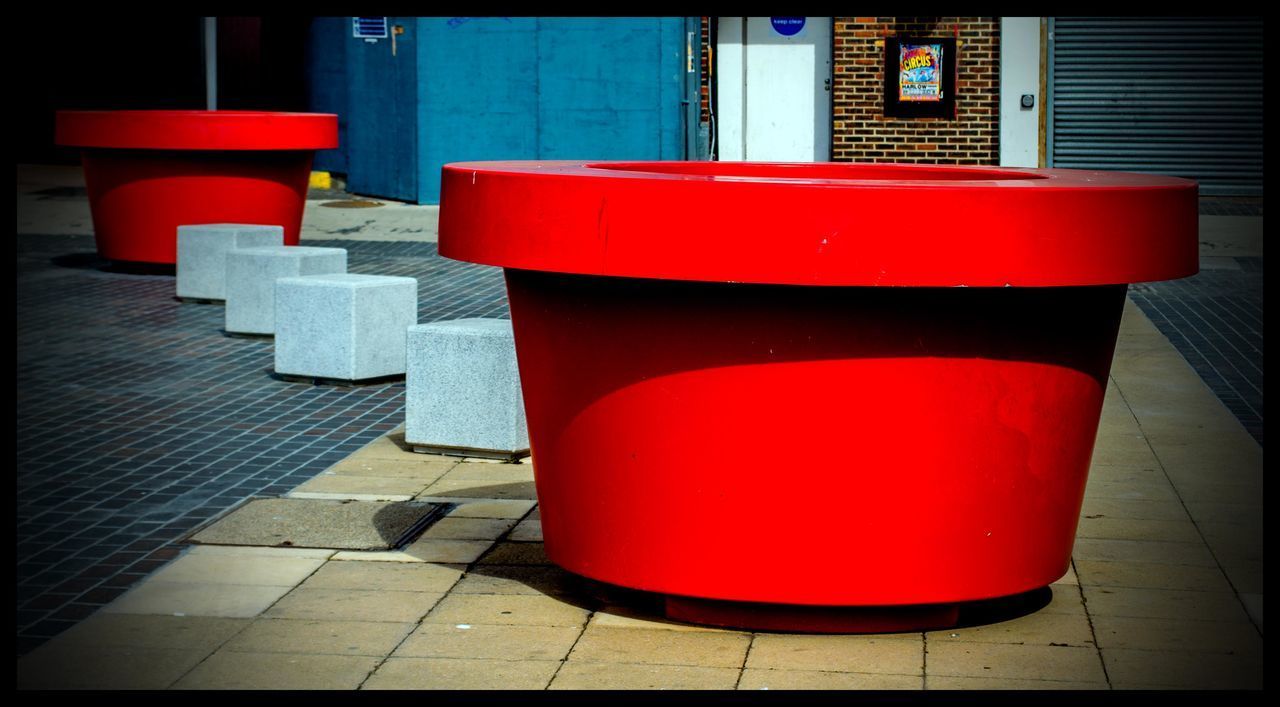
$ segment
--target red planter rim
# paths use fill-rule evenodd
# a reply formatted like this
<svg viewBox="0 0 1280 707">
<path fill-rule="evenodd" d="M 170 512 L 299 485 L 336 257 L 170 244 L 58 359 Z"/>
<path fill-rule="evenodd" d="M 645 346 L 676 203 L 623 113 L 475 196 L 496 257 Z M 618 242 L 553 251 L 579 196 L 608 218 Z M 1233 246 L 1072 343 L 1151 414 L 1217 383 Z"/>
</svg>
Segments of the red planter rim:
<svg viewBox="0 0 1280 707">
<path fill-rule="evenodd" d="M 58 111 L 56 118 L 55 141 L 58 145 L 93 148 L 223 151 L 250 150 L 310 150 L 336 148 L 338 144 L 338 120 L 335 114 L 250 111 L 149 110 L 125 110 L 121 111 Z"/>
<path fill-rule="evenodd" d="M 1193 181 L 1166 176 L 1080 170 L 890 164 L 814 163 L 525 161 L 455 163 L 443 167 L 440 253 L 454 259 L 512 268 L 580 274 L 701 281 L 840 286 L 1072 286 L 1115 284 L 1177 278 L 1197 273 L 1197 185 Z"/>
</svg>

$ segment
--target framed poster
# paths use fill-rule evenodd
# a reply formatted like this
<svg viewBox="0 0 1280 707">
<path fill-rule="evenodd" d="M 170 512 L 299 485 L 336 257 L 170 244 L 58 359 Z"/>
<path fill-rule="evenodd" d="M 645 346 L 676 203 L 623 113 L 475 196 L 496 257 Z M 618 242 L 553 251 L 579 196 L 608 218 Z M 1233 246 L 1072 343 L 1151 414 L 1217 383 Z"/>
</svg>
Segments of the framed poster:
<svg viewBox="0 0 1280 707">
<path fill-rule="evenodd" d="M 953 119 L 955 115 L 955 88 L 958 56 L 955 37 L 927 37 L 897 36 L 885 38 L 884 95 L 884 114 L 889 117 L 928 117 Z"/>
</svg>

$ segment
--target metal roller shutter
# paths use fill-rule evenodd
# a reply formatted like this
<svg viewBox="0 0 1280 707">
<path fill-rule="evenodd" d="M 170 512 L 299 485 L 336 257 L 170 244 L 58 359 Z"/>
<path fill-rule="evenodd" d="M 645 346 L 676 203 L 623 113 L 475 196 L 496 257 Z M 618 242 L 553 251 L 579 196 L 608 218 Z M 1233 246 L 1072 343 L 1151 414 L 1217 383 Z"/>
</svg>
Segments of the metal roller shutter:
<svg viewBox="0 0 1280 707">
<path fill-rule="evenodd" d="M 1263 38 L 1261 18 L 1233 17 L 1180 18 L 1166 17 L 1119 18 L 1058 18 L 1050 19 L 1048 133 L 1050 167 L 1100 169 L 1166 174 L 1198 180 L 1202 195 L 1261 195 L 1263 178 Z"/>
</svg>

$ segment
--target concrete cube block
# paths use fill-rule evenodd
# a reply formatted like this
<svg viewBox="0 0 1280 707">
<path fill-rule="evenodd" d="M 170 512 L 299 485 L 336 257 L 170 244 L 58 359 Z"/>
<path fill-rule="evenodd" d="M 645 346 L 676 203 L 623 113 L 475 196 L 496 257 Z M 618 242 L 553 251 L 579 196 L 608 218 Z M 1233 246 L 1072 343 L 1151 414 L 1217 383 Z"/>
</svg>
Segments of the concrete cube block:
<svg viewBox="0 0 1280 707">
<path fill-rule="evenodd" d="M 408 328 L 417 323 L 417 279 L 403 277 L 337 273 L 285 278 L 276 281 L 275 304 L 275 370 L 278 374 L 355 381 L 402 375 L 406 372 L 406 340 Z"/>
<path fill-rule="evenodd" d="M 277 246 L 234 250 L 227 253 L 225 330 L 231 333 L 258 334 L 274 334 L 275 310 L 274 298 L 276 280 L 285 277 L 320 274 L 345 273 L 347 265 L 346 249 L 299 246 Z"/>
<path fill-rule="evenodd" d="M 510 320 L 473 318 L 416 325 L 408 330 L 405 442 L 422 450 L 470 456 L 518 457 L 528 453 L 528 433 L 516 359 L 512 326 Z"/>
<path fill-rule="evenodd" d="M 225 224 L 179 225 L 177 232 L 176 297 L 183 298 L 225 300 L 226 255 L 228 251 L 242 248 L 283 246 L 283 227 L 277 225 Z"/>
</svg>

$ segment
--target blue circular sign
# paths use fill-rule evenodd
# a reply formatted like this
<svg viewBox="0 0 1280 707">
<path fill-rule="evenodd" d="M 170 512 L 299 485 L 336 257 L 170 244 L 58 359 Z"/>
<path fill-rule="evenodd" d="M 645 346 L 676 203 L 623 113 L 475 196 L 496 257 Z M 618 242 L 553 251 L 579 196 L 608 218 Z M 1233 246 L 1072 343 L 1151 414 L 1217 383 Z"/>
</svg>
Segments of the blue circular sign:
<svg viewBox="0 0 1280 707">
<path fill-rule="evenodd" d="M 774 31 L 783 36 L 793 36 L 800 32 L 804 27 L 805 23 L 805 17 L 770 17 L 771 24 Z"/>
</svg>

